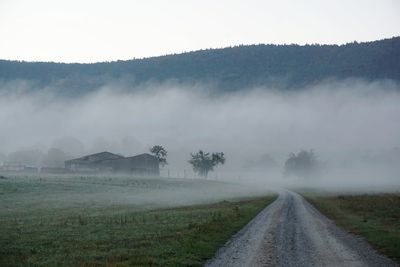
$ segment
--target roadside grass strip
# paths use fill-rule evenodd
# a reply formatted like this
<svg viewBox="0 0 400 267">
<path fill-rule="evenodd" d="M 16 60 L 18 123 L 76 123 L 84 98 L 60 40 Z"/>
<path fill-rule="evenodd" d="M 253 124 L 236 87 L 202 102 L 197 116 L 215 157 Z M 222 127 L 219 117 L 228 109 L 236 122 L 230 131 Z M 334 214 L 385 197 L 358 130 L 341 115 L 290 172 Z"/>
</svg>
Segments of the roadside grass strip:
<svg viewBox="0 0 400 267">
<path fill-rule="evenodd" d="M 316 194 L 310 195 L 306 195 L 306 199 L 316 207 L 320 211 L 328 217 L 336 222 L 338 225 L 347 230 L 363 237 L 374 247 L 382 253 L 390 257 L 398 263 L 400 263 L 400 193 L 394 194 L 374 194 L 352 195 L 341 195 L 325 197 Z"/>
</svg>

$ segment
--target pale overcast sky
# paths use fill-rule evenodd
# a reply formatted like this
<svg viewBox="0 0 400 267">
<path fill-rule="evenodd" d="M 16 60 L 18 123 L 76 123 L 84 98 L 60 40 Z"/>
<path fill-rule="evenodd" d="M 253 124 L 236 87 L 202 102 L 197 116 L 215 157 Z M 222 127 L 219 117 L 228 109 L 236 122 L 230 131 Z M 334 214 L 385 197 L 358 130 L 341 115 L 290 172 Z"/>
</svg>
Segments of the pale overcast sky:
<svg viewBox="0 0 400 267">
<path fill-rule="evenodd" d="M 34 61 L 79 62 L 91 62 L 154 56 L 208 48 L 215 48 L 243 44 L 273 43 L 277 44 L 290 43 L 302 44 L 309 43 L 340 44 L 353 41 L 371 41 L 400 35 L 400 0 L 279 0 L 274 1 L 248 0 L 244 1 L 232 0 L 133 0 L 129 1 L 117 0 L 110 1 L 92 0 L 0 0 L 0 59 L 10 59 Z"/>
</svg>

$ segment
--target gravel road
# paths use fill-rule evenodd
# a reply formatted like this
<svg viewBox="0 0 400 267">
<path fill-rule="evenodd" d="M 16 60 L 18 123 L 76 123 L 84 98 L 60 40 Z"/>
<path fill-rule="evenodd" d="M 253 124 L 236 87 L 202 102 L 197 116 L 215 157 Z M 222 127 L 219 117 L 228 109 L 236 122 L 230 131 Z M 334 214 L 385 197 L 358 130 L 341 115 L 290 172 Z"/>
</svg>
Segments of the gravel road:
<svg viewBox="0 0 400 267">
<path fill-rule="evenodd" d="M 280 191 L 277 199 L 260 213 L 220 249 L 212 259 L 206 262 L 205 266 L 397 266 L 394 262 L 376 252 L 363 240 L 336 227 L 334 223 L 320 213 L 298 194 L 290 191 Z"/>
</svg>

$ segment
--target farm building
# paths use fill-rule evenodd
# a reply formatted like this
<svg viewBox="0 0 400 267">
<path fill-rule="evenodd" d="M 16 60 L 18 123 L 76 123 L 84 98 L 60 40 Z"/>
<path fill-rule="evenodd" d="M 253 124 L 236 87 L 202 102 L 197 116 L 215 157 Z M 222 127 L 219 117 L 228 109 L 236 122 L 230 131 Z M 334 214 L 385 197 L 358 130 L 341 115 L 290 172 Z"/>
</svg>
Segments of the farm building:
<svg viewBox="0 0 400 267">
<path fill-rule="evenodd" d="M 1 165 L 1 170 L 6 171 L 23 171 L 25 169 L 25 165 L 19 162 L 3 162 L 2 167 Z"/>
<path fill-rule="evenodd" d="M 159 176 L 159 163 L 157 158 L 151 155 L 146 153 L 130 157 L 126 157 L 108 152 L 102 152 L 94 154 L 71 160 L 65 161 L 65 168 L 75 172 L 97 172 L 114 173 L 131 174 L 145 176 Z"/>
</svg>

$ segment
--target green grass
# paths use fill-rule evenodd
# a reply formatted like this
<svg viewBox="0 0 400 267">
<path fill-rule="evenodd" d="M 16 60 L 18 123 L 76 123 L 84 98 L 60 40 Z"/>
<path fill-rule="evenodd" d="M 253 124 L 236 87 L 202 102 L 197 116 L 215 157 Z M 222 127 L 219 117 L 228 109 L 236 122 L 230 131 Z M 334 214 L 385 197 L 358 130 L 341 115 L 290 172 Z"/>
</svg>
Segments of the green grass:
<svg viewBox="0 0 400 267">
<path fill-rule="evenodd" d="M 97 210 L 101 213 L 118 210 L 120 212 L 136 210 L 137 211 L 186 205 L 191 205 L 217 202 L 222 200 L 252 196 L 262 196 L 267 194 L 268 190 L 264 188 L 247 186 L 230 183 L 212 181 L 187 179 L 112 177 L 59 176 L 29 177 L 8 176 L 4 179 L 0 179 L 0 219 L 4 216 L 24 217 L 29 216 L 47 216 L 54 211 L 59 212 L 60 210 L 73 213 L 84 213 L 89 209 L 92 213 Z"/>
<path fill-rule="evenodd" d="M 330 196 L 326 197 L 313 194 L 306 197 L 315 207 L 330 218 L 336 221 L 338 225 L 352 232 L 365 238 L 368 242 L 382 253 L 390 257 L 400 264 L 400 194 L 375 194 L 353 195 L 346 195 Z"/>
<path fill-rule="evenodd" d="M 245 193 L 255 192 L 242 186 L 236 187 L 228 184 L 215 182 L 153 179 L 97 178 L 39 178 L 13 177 L 0 180 L 0 266 L 200 266 L 216 252 L 227 240 L 273 200 L 275 196 L 244 197 Z M 241 196 L 236 190 L 242 189 Z M 219 191 L 221 196 L 216 196 Z"/>
<path fill-rule="evenodd" d="M 241 228 L 263 208 L 272 201 L 274 197 L 265 197 L 250 200 L 235 202 L 222 202 L 215 204 L 199 205 L 161 210 L 127 213 L 114 216 L 89 216 L 84 214 L 76 216 L 56 216 L 43 219 L 24 219 L 18 218 L 6 220 L 2 219 L 0 233 L 0 266 L 34 265 L 47 266 L 176 266 L 201 266 L 205 260 L 211 257 L 219 247 Z"/>
</svg>

